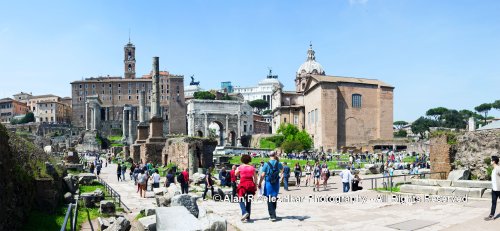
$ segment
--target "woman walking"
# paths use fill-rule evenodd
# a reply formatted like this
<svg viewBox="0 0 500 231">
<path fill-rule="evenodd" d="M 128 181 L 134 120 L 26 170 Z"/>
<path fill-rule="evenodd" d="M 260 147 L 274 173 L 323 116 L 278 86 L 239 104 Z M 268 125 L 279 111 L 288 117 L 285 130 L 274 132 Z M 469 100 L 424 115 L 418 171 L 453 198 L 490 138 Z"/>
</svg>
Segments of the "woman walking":
<svg viewBox="0 0 500 231">
<path fill-rule="evenodd" d="M 240 176 L 240 182 L 237 188 L 237 192 L 239 199 L 239 203 L 242 214 L 241 221 L 249 221 L 251 212 L 251 198 L 249 198 L 250 195 L 254 195 L 256 191 L 256 186 L 257 178 L 255 168 L 251 165 L 248 164 L 251 162 L 251 157 L 248 155 L 242 155 L 241 160 L 242 164 L 236 169 L 235 174 L 236 176 Z"/>
<path fill-rule="evenodd" d="M 302 172 L 302 170 L 299 163 L 297 161 L 296 165 L 295 163 L 294 172 L 296 180 L 297 187 L 300 187 L 300 180 Z"/>
<path fill-rule="evenodd" d="M 312 177 L 311 173 L 312 169 L 311 165 L 310 165 L 308 161 L 305 166 L 306 179 L 305 184 L 306 188 L 308 186 L 308 182 L 310 181 Z"/>
</svg>

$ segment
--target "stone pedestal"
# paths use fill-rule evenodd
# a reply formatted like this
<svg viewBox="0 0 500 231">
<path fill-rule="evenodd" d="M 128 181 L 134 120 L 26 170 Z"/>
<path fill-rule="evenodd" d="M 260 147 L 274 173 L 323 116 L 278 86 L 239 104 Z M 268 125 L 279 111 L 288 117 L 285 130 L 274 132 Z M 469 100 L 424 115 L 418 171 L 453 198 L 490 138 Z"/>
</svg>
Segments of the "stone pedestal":
<svg viewBox="0 0 500 231">
<path fill-rule="evenodd" d="M 140 145 L 140 157 L 141 161 L 150 162 L 154 164 L 158 164 L 162 163 L 162 151 L 165 145 L 164 143 L 145 143 Z"/>
<path fill-rule="evenodd" d="M 141 158 L 140 151 L 140 146 L 142 145 L 138 144 L 135 144 L 131 146 L 130 155 L 133 161 L 134 162 L 136 163 L 140 162 Z"/>
<path fill-rule="evenodd" d="M 137 137 L 136 144 L 138 144 L 145 143 L 148 138 L 149 126 L 149 125 L 144 122 L 141 122 L 137 127 Z"/>
<path fill-rule="evenodd" d="M 128 146 L 124 146 L 123 150 L 124 148 L 124 156 L 125 160 L 129 158 L 130 156 L 130 147 Z"/>
<path fill-rule="evenodd" d="M 163 137 L 163 119 L 160 117 L 154 117 L 150 119 L 149 134 L 149 136 L 147 140 L 147 143 L 163 143 L 167 140 Z"/>
</svg>

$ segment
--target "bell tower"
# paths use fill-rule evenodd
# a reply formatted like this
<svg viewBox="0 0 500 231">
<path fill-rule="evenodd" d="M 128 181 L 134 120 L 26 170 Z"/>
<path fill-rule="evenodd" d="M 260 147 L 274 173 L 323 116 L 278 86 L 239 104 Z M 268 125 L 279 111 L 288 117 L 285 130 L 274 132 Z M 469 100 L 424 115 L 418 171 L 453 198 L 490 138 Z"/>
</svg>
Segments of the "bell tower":
<svg viewBox="0 0 500 231">
<path fill-rule="evenodd" d="M 129 38 L 129 42 L 124 46 L 124 77 L 127 79 L 135 79 L 136 75 L 135 67 L 136 63 L 135 56 L 135 46 L 131 43 Z"/>
</svg>

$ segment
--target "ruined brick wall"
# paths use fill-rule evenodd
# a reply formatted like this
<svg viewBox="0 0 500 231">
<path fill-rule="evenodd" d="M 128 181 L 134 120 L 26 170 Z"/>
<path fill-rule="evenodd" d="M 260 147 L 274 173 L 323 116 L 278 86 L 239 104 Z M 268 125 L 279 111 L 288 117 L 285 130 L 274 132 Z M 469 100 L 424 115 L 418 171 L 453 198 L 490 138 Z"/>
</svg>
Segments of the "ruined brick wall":
<svg viewBox="0 0 500 231">
<path fill-rule="evenodd" d="M 451 162 L 453 162 L 451 150 L 451 145 L 447 143 L 447 137 L 444 135 L 436 137 L 430 139 L 430 152 L 431 172 L 445 172 L 444 176 L 446 179 L 448 175 L 452 168 Z M 430 179 L 439 179 L 441 178 L 440 174 L 433 174 Z"/>
<path fill-rule="evenodd" d="M 170 163 L 175 163 L 178 167 L 178 169 L 183 169 L 188 168 L 195 172 L 196 172 L 198 168 L 206 168 L 213 165 L 213 152 L 217 144 L 217 141 L 210 139 L 203 138 L 185 137 L 179 137 L 175 138 L 169 138 L 166 142 L 165 146 L 162 152 L 162 164 L 166 165 Z"/>
</svg>

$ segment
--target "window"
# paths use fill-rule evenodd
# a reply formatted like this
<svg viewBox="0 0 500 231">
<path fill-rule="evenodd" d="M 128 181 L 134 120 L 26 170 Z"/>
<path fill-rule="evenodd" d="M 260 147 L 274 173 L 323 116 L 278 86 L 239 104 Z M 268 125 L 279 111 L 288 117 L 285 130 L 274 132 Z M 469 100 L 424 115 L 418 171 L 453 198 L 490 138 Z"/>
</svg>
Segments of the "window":
<svg viewBox="0 0 500 231">
<path fill-rule="evenodd" d="M 315 114 L 314 112 L 315 116 L 315 121 L 317 124 L 318 120 L 318 109 L 315 109 Z"/>
<path fill-rule="evenodd" d="M 361 108 L 362 106 L 362 96 L 359 94 L 353 94 L 352 97 L 352 107 L 355 108 Z"/>
<path fill-rule="evenodd" d="M 284 117 L 284 123 L 288 122 L 287 121 L 286 117 L 285 119 Z"/>
<path fill-rule="evenodd" d="M 121 84 L 119 82 L 118 87 L 121 88 Z"/>
<path fill-rule="evenodd" d="M 128 99 L 129 100 L 131 100 L 131 96 L 129 94 Z"/>
<path fill-rule="evenodd" d="M 308 124 L 311 124 L 311 112 L 308 112 Z"/>
<path fill-rule="evenodd" d="M 294 115 L 294 124 L 297 125 L 298 125 L 299 117 L 298 115 Z"/>
</svg>

